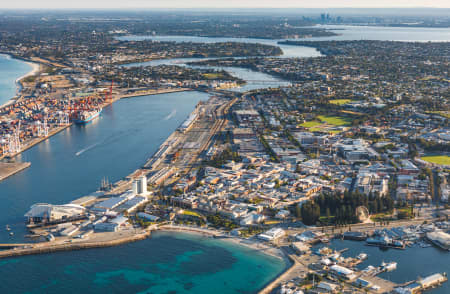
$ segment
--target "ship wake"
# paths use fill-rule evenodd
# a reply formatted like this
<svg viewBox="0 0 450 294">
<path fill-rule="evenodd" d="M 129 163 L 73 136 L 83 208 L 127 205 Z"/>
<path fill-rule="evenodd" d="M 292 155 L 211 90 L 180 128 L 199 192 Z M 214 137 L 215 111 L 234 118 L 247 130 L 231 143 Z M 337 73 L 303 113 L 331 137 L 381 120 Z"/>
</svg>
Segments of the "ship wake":
<svg viewBox="0 0 450 294">
<path fill-rule="evenodd" d="M 96 143 L 94 144 L 82 149 L 75 153 L 76 156 L 79 156 L 85 152 L 89 150 L 94 148 L 100 144 L 101 143 Z"/>
<path fill-rule="evenodd" d="M 172 110 L 164 119 L 164 120 L 168 120 L 174 117 L 177 112 L 176 109 Z"/>
</svg>

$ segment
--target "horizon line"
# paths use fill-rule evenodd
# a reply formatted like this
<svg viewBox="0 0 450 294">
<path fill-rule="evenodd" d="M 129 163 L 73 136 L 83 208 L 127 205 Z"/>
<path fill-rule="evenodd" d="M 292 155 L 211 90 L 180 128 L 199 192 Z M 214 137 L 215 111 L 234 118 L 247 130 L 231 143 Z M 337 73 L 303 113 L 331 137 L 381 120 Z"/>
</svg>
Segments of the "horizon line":
<svg viewBox="0 0 450 294">
<path fill-rule="evenodd" d="M 116 7 L 105 8 L 103 7 L 29 7 L 25 8 L 21 7 L 0 7 L 0 10 L 72 10 L 76 9 L 85 10 L 105 10 L 103 11 L 112 10 L 122 9 L 131 10 L 141 9 L 176 10 L 182 10 L 186 9 L 193 10 L 199 9 L 200 10 L 206 9 L 211 10 L 220 10 L 227 9 L 231 10 L 236 9 L 302 9 L 310 10 L 321 9 L 425 9 L 450 9 L 450 6 L 446 7 L 436 6 L 404 6 L 382 7 L 356 7 L 352 6 L 344 7 L 299 7 L 295 6 L 273 7 L 266 6 L 260 7 L 243 6 L 231 7 L 224 6 L 214 7 L 203 6 L 193 7 L 163 7 L 157 6 L 153 7 L 149 6 L 136 6 L 130 7 L 118 6 Z"/>
</svg>

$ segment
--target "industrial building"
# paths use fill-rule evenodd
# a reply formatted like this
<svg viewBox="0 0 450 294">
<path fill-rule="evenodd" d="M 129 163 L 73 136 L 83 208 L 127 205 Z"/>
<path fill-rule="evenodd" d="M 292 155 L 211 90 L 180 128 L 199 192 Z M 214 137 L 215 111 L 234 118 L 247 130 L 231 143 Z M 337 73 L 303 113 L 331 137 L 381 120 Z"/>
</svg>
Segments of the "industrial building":
<svg viewBox="0 0 450 294">
<path fill-rule="evenodd" d="M 427 289 L 435 286 L 447 281 L 447 277 L 442 274 L 438 273 L 437 273 L 435 274 L 434 274 L 422 279 L 420 279 L 416 282 L 421 285 L 423 289 Z"/>
<path fill-rule="evenodd" d="M 121 215 L 117 217 L 112 219 L 107 222 L 100 222 L 95 224 L 93 229 L 97 232 L 115 232 L 126 226 L 129 219 Z"/>
<path fill-rule="evenodd" d="M 147 201 L 147 198 L 142 196 L 135 196 L 114 209 L 115 212 L 120 213 L 125 212 L 125 211 L 129 213 L 133 211 L 139 206 Z"/>
<path fill-rule="evenodd" d="M 151 215 L 144 212 L 140 212 L 136 215 L 141 218 L 147 221 L 154 222 L 159 220 L 159 217 L 157 216 Z"/>
<path fill-rule="evenodd" d="M 26 220 L 28 223 L 57 222 L 59 221 L 79 219 L 85 216 L 85 208 L 79 205 L 75 204 L 54 205 L 42 203 L 34 204 L 30 209 L 25 215 Z"/>
<path fill-rule="evenodd" d="M 101 212 L 105 213 L 115 208 L 124 203 L 128 200 L 132 198 L 136 195 L 133 191 L 128 191 L 121 195 L 122 196 L 114 197 L 110 198 L 95 205 L 92 209 L 94 211 Z"/>
<path fill-rule="evenodd" d="M 347 268 L 338 265 L 334 265 L 330 267 L 330 269 L 332 273 L 333 274 L 339 278 L 350 281 L 354 280 L 356 277 L 355 272 Z"/>
<path fill-rule="evenodd" d="M 440 231 L 436 231 L 434 232 L 430 232 L 426 234 L 426 238 L 436 245 L 446 250 L 450 250 L 450 234 Z"/>
<path fill-rule="evenodd" d="M 179 128 L 180 131 L 184 133 L 190 130 L 190 129 L 193 125 L 193 124 L 196 120 L 198 118 L 198 114 L 197 111 L 192 112 L 190 115 L 182 124 Z"/>
</svg>

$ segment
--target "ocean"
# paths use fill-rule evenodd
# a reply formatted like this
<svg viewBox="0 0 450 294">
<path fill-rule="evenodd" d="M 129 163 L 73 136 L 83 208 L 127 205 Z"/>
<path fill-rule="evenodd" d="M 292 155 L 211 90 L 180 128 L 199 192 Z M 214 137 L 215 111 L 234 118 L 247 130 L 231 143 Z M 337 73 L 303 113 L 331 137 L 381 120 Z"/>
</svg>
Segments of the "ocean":
<svg viewBox="0 0 450 294">
<path fill-rule="evenodd" d="M 15 96 L 17 92 L 17 86 L 15 80 L 31 71 L 32 67 L 28 64 L 20 60 L 14 59 L 7 55 L 0 54 L 0 105 L 2 105 Z"/>
</svg>

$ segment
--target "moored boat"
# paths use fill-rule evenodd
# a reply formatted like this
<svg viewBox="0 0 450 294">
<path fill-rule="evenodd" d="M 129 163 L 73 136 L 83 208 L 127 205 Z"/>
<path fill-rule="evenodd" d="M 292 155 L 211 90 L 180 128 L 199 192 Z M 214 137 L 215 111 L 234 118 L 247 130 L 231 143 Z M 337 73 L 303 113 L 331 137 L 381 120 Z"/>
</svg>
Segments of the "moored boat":
<svg viewBox="0 0 450 294">
<path fill-rule="evenodd" d="M 76 115 L 74 119 L 74 122 L 78 124 L 85 124 L 90 122 L 99 116 L 102 111 L 101 107 L 100 109 L 91 110 L 87 110 L 79 111 Z"/>
</svg>

